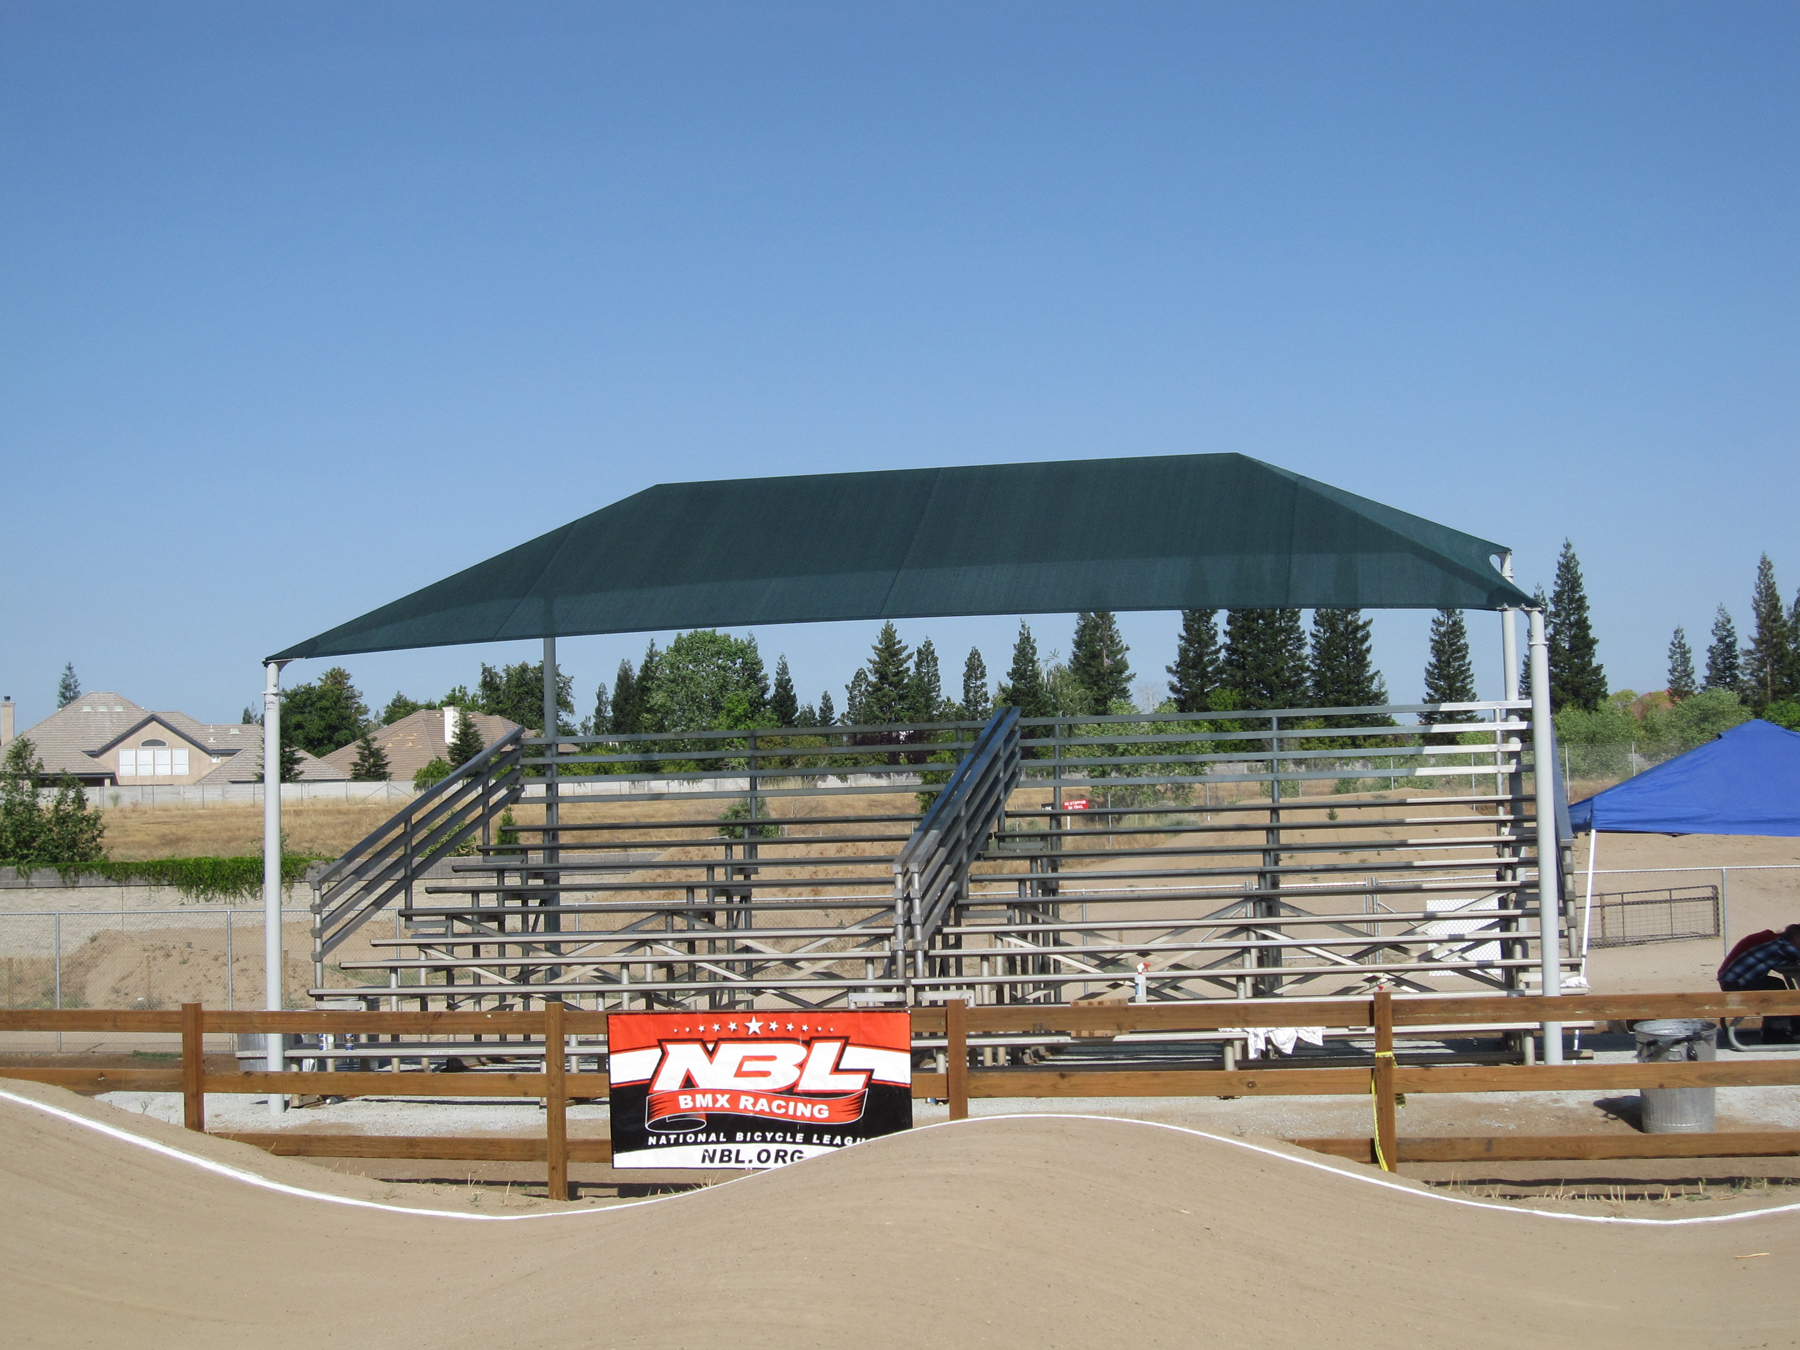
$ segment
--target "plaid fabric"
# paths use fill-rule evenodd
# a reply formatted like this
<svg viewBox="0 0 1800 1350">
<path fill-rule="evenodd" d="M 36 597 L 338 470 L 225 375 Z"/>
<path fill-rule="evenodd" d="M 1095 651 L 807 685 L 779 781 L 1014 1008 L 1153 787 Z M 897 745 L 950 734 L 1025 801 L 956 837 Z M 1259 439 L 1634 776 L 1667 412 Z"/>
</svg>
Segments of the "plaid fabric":
<svg viewBox="0 0 1800 1350">
<path fill-rule="evenodd" d="M 1800 948 L 1780 938 L 1750 949 L 1726 966 L 1719 974 L 1719 983 L 1724 990 L 1744 989 L 1764 977 L 1775 966 L 1800 965 Z"/>
</svg>

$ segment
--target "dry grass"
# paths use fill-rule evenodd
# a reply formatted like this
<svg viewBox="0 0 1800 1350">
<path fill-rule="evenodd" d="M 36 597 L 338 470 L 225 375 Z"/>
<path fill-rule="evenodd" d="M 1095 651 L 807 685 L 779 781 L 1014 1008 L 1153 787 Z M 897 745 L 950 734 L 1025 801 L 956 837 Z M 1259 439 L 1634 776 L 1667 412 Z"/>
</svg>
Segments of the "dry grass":
<svg viewBox="0 0 1800 1350">
<path fill-rule="evenodd" d="M 130 861 L 170 857 L 241 856 L 259 853 L 262 846 L 262 814 L 260 806 L 232 804 L 113 808 L 102 813 L 106 824 L 104 843 L 111 858 Z M 301 803 L 284 806 L 282 818 L 289 851 L 337 857 L 394 814 L 390 805 L 348 805 L 337 803 Z"/>
</svg>

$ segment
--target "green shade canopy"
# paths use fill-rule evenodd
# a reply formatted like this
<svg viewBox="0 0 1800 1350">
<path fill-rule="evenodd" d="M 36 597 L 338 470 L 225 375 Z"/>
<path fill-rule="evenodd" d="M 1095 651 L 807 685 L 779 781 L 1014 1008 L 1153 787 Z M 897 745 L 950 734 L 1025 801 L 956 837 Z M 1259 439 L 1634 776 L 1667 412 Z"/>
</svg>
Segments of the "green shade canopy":
<svg viewBox="0 0 1800 1350">
<path fill-rule="evenodd" d="M 657 485 L 275 654 L 277 660 L 541 637 L 884 618 L 1148 610 L 1297 607 L 1494 609 L 1532 604 L 1493 564 L 1506 548 L 1241 455 L 1213 454 L 852 473 Z"/>
</svg>

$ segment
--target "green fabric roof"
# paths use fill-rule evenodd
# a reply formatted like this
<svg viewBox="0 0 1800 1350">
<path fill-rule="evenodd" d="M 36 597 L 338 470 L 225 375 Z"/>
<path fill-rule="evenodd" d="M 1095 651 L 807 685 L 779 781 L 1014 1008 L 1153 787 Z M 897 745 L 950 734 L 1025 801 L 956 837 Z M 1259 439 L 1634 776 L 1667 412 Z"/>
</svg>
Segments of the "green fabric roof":
<svg viewBox="0 0 1800 1350">
<path fill-rule="evenodd" d="M 281 660 L 538 637 L 857 619 L 1237 607 L 1498 608 L 1532 603 L 1490 561 L 1505 548 L 1241 455 L 1213 454 L 852 473 L 657 485 L 275 654 Z"/>
</svg>

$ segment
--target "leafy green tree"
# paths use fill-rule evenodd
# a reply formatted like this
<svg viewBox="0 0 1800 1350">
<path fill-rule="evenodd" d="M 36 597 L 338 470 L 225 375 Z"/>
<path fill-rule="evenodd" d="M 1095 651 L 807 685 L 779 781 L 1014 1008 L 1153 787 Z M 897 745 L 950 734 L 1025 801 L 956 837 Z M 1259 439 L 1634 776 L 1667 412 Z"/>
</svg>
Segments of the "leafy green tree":
<svg viewBox="0 0 1800 1350">
<path fill-rule="evenodd" d="M 1736 693 L 1727 689 L 1705 689 L 1665 710 L 1652 708 L 1645 714 L 1642 737 L 1658 755 L 1671 755 L 1681 753 L 1712 741 L 1725 731 L 1750 719 L 1751 713 Z"/>
<path fill-rule="evenodd" d="M 1762 715 L 1764 719 L 1791 731 L 1800 732 L 1800 701 L 1785 700 L 1772 703 L 1765 707 Z"/>
<path fill-rule="evenodd" d="M 1042 663 L 1043 679 L 1053 715 L 1071 717 L 1093 716 L 1092 692 L 1076 676 L 1068 664 L 1060 660 L 1057 652 L 1053 651 L 1048 660 Z"/>
<path fill-rule="evenodd" d="M 543 661 L 535 663 L 518 663 L 506 665 L 498 670 L 484 662 L 481 666 L 474 701 L 459 706 L 472 706 L 475 711 L 503 717 L 523 727 L 542 730 L 540 724 L 544 721 Z M 569 732 L 573 727 L 563 723 L 562 714 L 574 715 L 573 677 L 559 669 L 557 675 L 558 732 Z"/>
<path fill-rule="evenodd" d="M 1013 652 L 1011 666 L 995 697 L 995 707 L 1017 706 L 1022 717 L 1047 717 L 1055 713 L 1039 659 L 1035 640 L 1028 625 L 1022 621 Z"/>
<path fill-rule="evenodd" d="M 769 703 L 769 710 L 777 727 L 796 727 L 802 725 L 799 706 L 787 658 L 784 654 L 779 658 Z"/>
<path fill-rule="evenodd" d="M 616 674 L 612 693 L 609 729 L 615 736 L 642 731 L 643 714 L 636 675 L 630 659 L 622 659 Z"/>
<path fill-rule="evenodd" d="M 451 769 L 458 769 L 480 754 L 487 747 L 470 709 L 461 707 L 458 711 L 455 729 L 447 748 L 447 759 Z"/>
<path fill-rule="evenodd" d="M 0 863 L 26 867 L 38 866 L 61 867 L 103 859 L 104 820 L 89 807 L 81 786 L 71 775 L 61 775 L 54 800 L 47 806 L 40 800 L 39 787 L 46 774 L 33 742 L 24 736 L 12 741 L 0 762 Z"/>
<path fill-rule="evenodd" d="M 1711 630 L 1711 641 L 1707 654 L 1707 666 L 1704 688 L 1710 690 L 1720 689 L 1738 692 L 1742 684 L 1741 658 L 1738 638 L 1732 618 L 1724 605 L 1720 605 Z"/>
<path fill-rule="evenodd" d="M 432 709 L 434 705 L 413 700 L 402 692 L 397 691 L 382 710 L 380 719 L 383 726 L 392 725 L 417 711 Z"/>
<path fill-rule="evenodd" d="M 284 744 L 291 742 L 312 756 L 323 756 L 355 741 L 361 734 L 369 719 L 369 710 L 351 680 L 349 672 L 341 667 L 333 667 L 324 672 L 317 681 L 297 685 L 285 694 L 282 706 L 282 728 Z"/>
<path fill-rule="evenodd" d="M 646 655 L 645 665 L 652 673 L 647 694 L 645 723 L 639 730 L 669 732 L 710 730 L 725 727 L 727 702 L 735 694 L 741 696 L 739 717 L 758 724 L 768 707 L 769 693 L 766 675 L 754 638 L 739 639 L 712 629 L 699 629 L 678 635 L 664 653 Z"/>
<path fill-rule="evenodd" d="M 1300 609 L 1232 609 L 1227 612 L 1221 684 L 1237 691 L 1245 709 L 1278 709 L 1304 706 L 1310 683 L 1305 636 L 1301 624 Z"/>
<path fill-rule="evenodd" d="M 927 637 L 916 649 L 908 681 L 903 720 L 914 722 L 930 722 L 940 720 L 948 715 L 942 693 L 940 666 L 934 643 Z"/>
<path fill-rule="evenodd" d="M 1566 539 L 1559 559 L 1547 619 L 1552 711 L 1571 705 L 1593 712 L 1607 698 L 1607 685 L 1603 667 L 1597 659 L 1597 644 L 1592 631 L 1585 588 L 1580 566 L 1571 542 Z"/>
<path fill-rule="evenodd" d="M 1208 696 L 1221 683 L 1223 659 L 1217 629 L 1217 610 L 1184 609 L 1175 663 L 1165 669 L 1170 678 L 1170 692 L 1177 712 L 1199 712 L 1209 710 Z"/>
<path fill-rule="evenodd" d="M 1440 609 L 1432 621 L 1428 662 L 1425 669 L 1423 701 L 1427 703 L 1476 702 L 1477 693 L 1464 615 L 1460 609 Z M 1420 722 L 1430 725 L 1473 722 L 1477 720 L 1473 711 L 1439 711 L 1420 714 Z M 1457 736 L 1450 734 L 1427 738 L 1430 744 L 1455 744 Z"/>
<path fill-rule="evenodd" d="M 963 719 L 986 722 L 992 713 L 992 702 L 988 682 L 988 673 L 983 659 L 978 649 L 972 647 L 966 659 L 962 679 L 962 694 L 960 714 Z"/>
<path fill-rule="evenodd" d="M 77 700 L 82 694 L 81 685 L 71 661 L 66 665 L 59 680 L 57 697 L 59 708 L 65 707 Z"/>
<path fill-rule="evenodd" d="M 415 791 L 423 792 L 449 776 L 452 770 L 448 761 L 442 757 L 436 757 L 420 768 L 414 775 L 413 784 Z"/>
<path fill-rule="evenodd" d="M 1086 694 L 1084 712 L 1103 716 L 1115 702 L 1130 702 L 1131 671 L 1126 656 L 1129 649 L 1122 639 L 1115 614 L 1109 611 L 1085 611 L 1078 614 L 1068 669 Z"/>
<path fill-rule="evenodd" d="M 387 781 L 392 777 L 391 768 L 385 750 L 373 742 L 371 735 L 366 730 L 357 742 L 358 750 L 351 769 L 351 780 L 356 781 Z"/>
<path fill-rule="evenodd" d="M 1693 654 L 1682 626 L 1676 626 L 1668 651 L 1668 678 L 1667 691 L 1672 702 L 1678 702 L 1694 695 L 1698 690 L 1698 686 Z"/>
<path fill-rule="evenodd" d="M 1742 692 L 1752 710 L 1758 712 L 1770 703 L 1786 700 L 1800 690 L 1800 661 L 1795 657 L 1794 640 L 1776 583 L 1773 565 L 1766 553 L 1759 560 L 1752 600 L 1754 629 L 1742 662 Z"/>
</svg>

